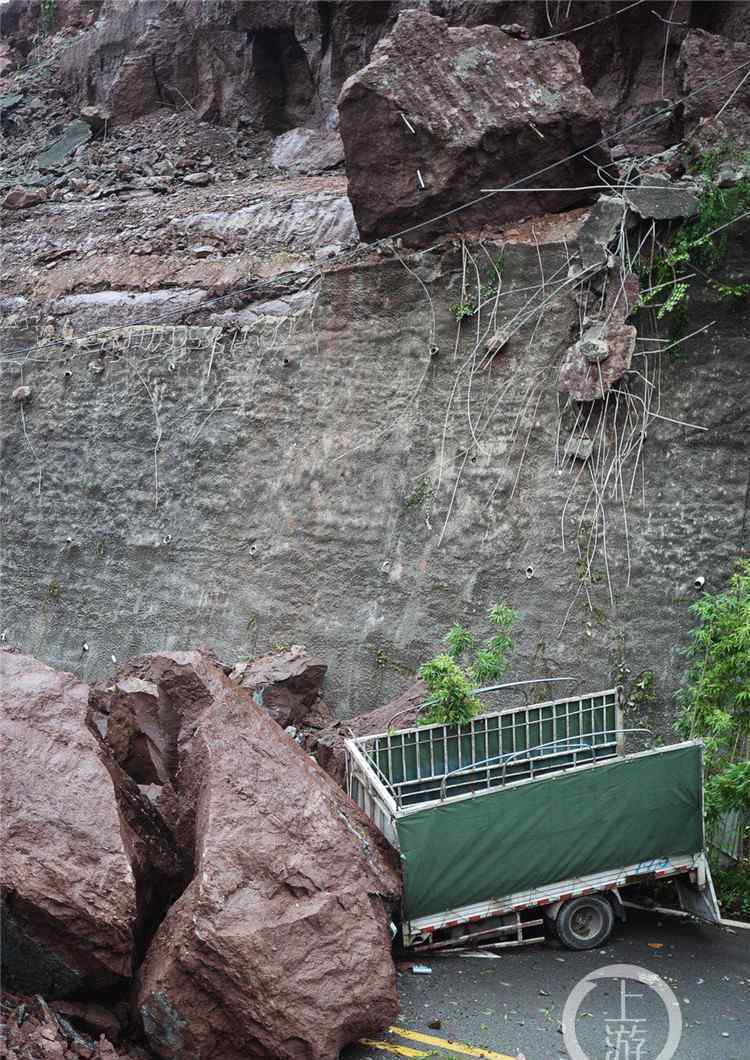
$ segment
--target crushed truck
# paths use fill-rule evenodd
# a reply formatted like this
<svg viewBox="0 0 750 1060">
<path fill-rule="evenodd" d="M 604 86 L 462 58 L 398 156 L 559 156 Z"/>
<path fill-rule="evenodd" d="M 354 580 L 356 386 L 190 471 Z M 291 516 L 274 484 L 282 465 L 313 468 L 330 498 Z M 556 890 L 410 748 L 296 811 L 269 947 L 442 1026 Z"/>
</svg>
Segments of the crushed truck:
<svg viewBox="0 0 750 1060">
<path fill-rule="evenodd" d="M 608 937 L 616 919 L 625 920 L 628 890 L 673 879 L 682 909 L 709 922 L 719 922 L 720 915 L 705 852 L 703 792 L 703 744 L 694 740 L 626 754 L 625 739 L 647 736 L 647 730 L 623 727 L 623 690 L 614 689 L 484 713 L 461 725 L 427 724 L 349 739 L 346 743 L 348 792 L 400 853 L 404 880 L 401 932 L 404 946 L 417 953 L 464 946 L 493 948 L 542 941 L 550 930 L 570 949 L 599 947 Z"/>
</svg>

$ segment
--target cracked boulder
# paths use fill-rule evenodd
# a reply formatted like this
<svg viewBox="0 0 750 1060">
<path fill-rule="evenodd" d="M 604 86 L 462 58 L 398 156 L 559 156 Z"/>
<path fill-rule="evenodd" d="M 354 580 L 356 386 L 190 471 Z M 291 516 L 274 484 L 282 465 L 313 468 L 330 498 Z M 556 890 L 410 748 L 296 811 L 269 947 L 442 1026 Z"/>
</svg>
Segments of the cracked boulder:
<svg viewBox="0 0 750 1060">
<path fill-rule="evenodd" d="M 340 130 L 344 144 L 350 196 L 361 237 L 371 241 L 424 222 L 481 196 L 480 202 L 420 229 L 420 242 L 446 230 L 459 231 L 567 209 L 593 200 L 595 193 L 575 188 L 599 183 L 594 164 L 609 160 L 606 150 L 594 146 L 602 136 L 596 102 L 582 79 L 577 48 L 570 42 L 518 41 L 493 25 L 454 29 L 441 19 L 415 9 L 402 12 L 390 36 L 378 43 L 368 65 L 345 81 L 339 100 Z M 485 196 L 486 189 L 500 188 L 546 168 L 530 180 L 531 186 L 570 189 Z"/>
<path fill-rule="evenodd" d="M 292 646 L 289 650 L 266 655 L 253 661 L 238 664 L 230 675 L 233 680 L 252 693 L 254 701 L 261 707 L 283 728 L 291 725 L 298 727 L 322 728 L 333 719 L 329 709 L 322 701 L 321 687 L 328 667 L 320 660 L 312 657 L 300 646 Z"/>
<path fill-rule="evenodd" d="M 360 811 L 302 749 L 255 703 L 251 693 L 235 684 L 203 654 L 193 652 L 139 660 L 140 677 L 156 681 L 175 714 L 192 719 L 180 738 L 179 791 L 195 817 L 195 876 L 158 929 L 138 977 L 137 1006 L 149 1046 L 163 1060 L 237 1060 L 251 1056 L 271 1056 L 293 1060 L 334 1058 L 345 1044 L 394 1020 L 398 1006 L 388 928 L 391 903 L 398 898 L 400 882 L 392 851 Z"/>
<path fill-rule="evenodd" d="M 2 960 L 6 985 L 21 992 L 40 992 L 51 998 L 112 987 L 125 982 L 133 971 L 137 909 L 136 883 L 123 836 L 114 792 L 101 749 L 86 724 L 89 689 L 72 674 L 57 671 L 29 656 L 4 650 L 0 654 L 3 767 L 2 804 Z"/>
<path fill-rule="evenodd" d="M 127 676 L 108 689 L 92 691 L 90 721 L 104 741 L 116 763 L 137 783 L 143 785 L 163 785 L 170 780 L 168 738 L 162 720 L 157 685 L 135 676 Z"/>
</svg>

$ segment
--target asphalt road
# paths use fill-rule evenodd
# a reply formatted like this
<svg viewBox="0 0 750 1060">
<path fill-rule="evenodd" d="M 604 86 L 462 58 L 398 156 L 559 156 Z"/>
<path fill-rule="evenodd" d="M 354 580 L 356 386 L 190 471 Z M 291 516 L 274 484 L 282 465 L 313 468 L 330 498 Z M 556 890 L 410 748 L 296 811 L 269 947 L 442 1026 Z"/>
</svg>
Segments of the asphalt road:
<svg viewBox="0 0 750 1060">
<path fill-rule="evenodd" d="M 592 971 L 610 965 L 635 965 L 661 977 L 676 995 L 682 1017 L 681 1038 L 675 1052 L 665 1054 L 678 1060 L 750 1060 L 750 930 L 711 928 L 650 913 L 630 911 L 628 924 L 618 926 L 604 949 L 575 953 L 554 942 L 505 951 L 499 958 L 424 957 L 432 974 L 399 973 L 402 1013 L 394 1027 L 344 1051 L 341 1060 L 384 1060 L 397 1056 L 420 1060 L 424 1057 L 486 1057 L 490 1060 L 569 1060 L 576 1055 L 573 1046 L 569 1052 L 560 1029 L 563 1006 L 577 982 Z M 667 1007 L 650 986 L 609 976 L 598 981 L 580 1005 L 574 1027 L 585 1060 L 656 1060 L 666 1043 L 668 1031 Z M 627 996 L 623 1021 L 623 984 Z"/>
</svg>

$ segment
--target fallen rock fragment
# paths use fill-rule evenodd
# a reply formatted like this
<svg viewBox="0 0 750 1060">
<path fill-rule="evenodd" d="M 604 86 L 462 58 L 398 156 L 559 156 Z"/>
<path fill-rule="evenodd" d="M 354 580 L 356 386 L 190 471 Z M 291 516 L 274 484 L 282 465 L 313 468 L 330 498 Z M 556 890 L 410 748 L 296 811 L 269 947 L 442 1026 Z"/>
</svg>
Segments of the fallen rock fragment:
<svg viewBox="0 0 750 1060">
<path fill-rule="evenodd" d="M 620 232 L 625 212 L 625 202 L 621 196 L 613 196 L 601 195 L 590 211 L 582 225 L 577 238 L 583 268 L 587 269 L 594 266 L 605 264 L 608 258 L 610 246 Z"/>
<path fill-rule="evenodd" d="M 681 183 L 674 183 L 664 174 L 655 173 L 642 176 L 641 186 L 628 189 L 624 194 L 625 202 L 644 219 L 667 220 L 694 216 L 700 208 L 700 203 L 693 189 Z"/>
<path fill-rule="evenodd" d="M 185 183 L 196 186 L 204 186 L 209 185 L 212 181 L 210 174 L 206 172 L 192 172 L 194 173 L 189 173 L 182 177 L 183 184 Z"/>
<path fill-rule="evenodd" d="M 195 825 L 195 877 L 158 929 L 139 974 L 137 1004 L 149 1046 L 162 1060 L 239 1060 L 250 1055 L 293 1059 L 332 1060 L 346 1043 L 391 1023 L 398 1009 L 388 927 L 390 903 L 399 895 L 399 878 L 392 852 L 360 811 L 323 772 L 255 703 L 249 691 L 239 687 L 199 652 L 153 656 L 137 662 L 142 678 L 156 681 L 161 697 L 182 720 L 184 736 L 180 738 L 180 796 L 193 810 Z"/>
<path fill-rule="evenodd" d="M 22 209 L 31 207 L 45 202 L 48 196 L 46 188 L 42 187 L 38 188 L 26 188 L 19 185 L 11 189 L 2 201 L 2 208 L 7 209 Z"/>
<path fill-rule="evenodd" d="M 574 190 L 485 195 L 486 189 L 501 188 L 517 180 L 520 174 L 535 173 L 532 186 L 571 189 L 598 183 L 595 164 L 608 161 L 608 153 L 595 145 L 602 137 L 596 102 L 582 79 L 577 49 L 570 42 L 517 41 L 495 26 L 483 25 L 472 29 L 450 28 L 445 21 L 420 10 L 403 10 L 390 36 L 378 42 L 368 65 L 345 81 L 338 103 L 341 133 L 345 149 L 350 197 L 361 236 L 368 241 L 412 227 L 480 197 L 480 202 L 422 228 L 419 240 L 432 238 L 438 231 L 470 229 L 564 209 L 593 200 L 594 192 Z"/>
<path fill-rule="evenodd" d="M 95 1002 L 85 1002 L 60 1000 L 52 1003 L 50 1007 L 56 1013 L 82 1024 L 92 1033 L 98 1035 L 104 1034 L 112 1042 L 116 1043 L 121 1033 L 121 1023 L 113 1011 Z"/>
<path fill-rule="evenodd" d="M 274 139 L 271 155 L 271 164 L 277 168 L 295 172 L 312 173 L 322 172 L 342 164 L 344 160 L 344 148 L 340 133 L 331 129 L 322 130 L 297 128 L 282 134 Z"/>
<path fill-rule="evenodd" d="M 558 384 L 560 391 L 579 401 L 592 401 L 604 397 L 611 387 L 629 370 L 635 347 L 636 329 L 624 322 L 637 306 L 641 284 L 635 274 L 624 271 L 620 262 L 616 258 L 613 267 L 607 270 L 604 288 L 599 296 L 593 299 L 594 305 L 584 304 L 585 322 L 580 339 L 567 350 L 560 369 Z"/>
<path fill-rule="evenodd" d="M 576 459 L 585 462 L 592 456 L 594 442 L 590 437 L 583 435 L 574 435 L 569 438 L 564 447 L 564 456 L 568 459 Z"/>
<path fill-rule="evenodd" d="M 51 143 L 37 156 L 36 165 L 40 170 L 54 169 L 62 163 L 79 148 L 86 144 L 92 137 L 92 129 L 86 121 L 76 120 L 67 125 L 60 136 Z"/>
<path fill-rule="evenodd" d="M 238 664 L 230 675 L 233 680 L 252 693 L 255 703 L 260 706 L 284 729 L 288 726 L 321 728 L 332 720 L 331 712 L 321 701 L 321 687 L 328 667 L 321 661 L 308 655 L 303 647 L 293 646 L 287 651 L 274 653 L 259 658 L 251 662 Z"/>
<path fill-rule="evenodd" d="M 111 114 L 102 107 L 94 105 L 89 105 L 81 108 L 80 113 L 80 119 L 89 126 L 93 135 L 96 136 L 105 129 L 108 123 L 111 122 Z"/>
<path fill-rule="evenodd" d="M 624 324 L 596 325 L 585 332 L 580 340 L 568 349 L 559 373 L 559 389 L 578 401 L 591 401 L 603 398 L 609 390 L 630 368 L 637 333 L 635 327 Z"/>
<path fill-rule="evenodd" d="M 155 684 L 136 677 L 126 677 L 117 682 L 113 687 L 92 697 L 91 719 L 117 764 L 139 784 L 163 784 L 169 781 L 172 761 L 167 737 L 160 712 L 158 689 Z"/>
<path fill-rule="evenodd" d="M 387 732 L 391 729 L 405 728 L 416 724 L 419 714 L 418 707 L 423 703 L 428 691 L 422 680 L 416 681 L 390 702 L 369 712 L 334 722 L 319 733 L 311 735 L 307 742 L 308 749 L 315 755 L 317 761 L 336 782 L 343 786 L 346 779 L 345 741 L 350 737 Z"/>
<path fill-rule="evenodd" d="M 8 1060 L 152 1060 L 145 1050 L 137 1046 L 119 1042 L 120 1030 L 118 1021 L 112 1013 L 98 1005 L 70 1002 L 54 1002 L 49 1005 L 41 995 L 25 996 L 6 992 L 0 1002 L 0 1019 L 3 1035 L 2 1056 Z M 116 1049 L 112 1041 L 118 1042 Z"/>
<path fill-rule="evenodd" d="M 747 178 L 748 174 L 747 167 L 740 165 L 734 165 L 729 163 L 725 163 L 720 166 L 716 176 L 716 184 L 721 188 L 732 188 Z"/>
<path fill-rule="evenodd" d="M 0 684 L 2 696 L 3 779 L 1 828 L 3 857 L 0 872 L 2 888 L 3 967 L 7 986 L 20 992 L 40 992 L 53 999 L 87 990 L 100 990 L 125 982 L 133 970 L 136 918 L 136 886 L 124 843 L 112 784 L 95 738 L 85 726 L 89 689 L 71 674 L 56 671 L 29 656 L 0 650 Z"/>
<path fill-rule="evenodd" d="M 0 125 L 4 129 L 13 125 L 13 119 L 9 117 L 12 112 L 24 99 L 23 93 L 7 93 L 0 95 Z"/>
</svg>

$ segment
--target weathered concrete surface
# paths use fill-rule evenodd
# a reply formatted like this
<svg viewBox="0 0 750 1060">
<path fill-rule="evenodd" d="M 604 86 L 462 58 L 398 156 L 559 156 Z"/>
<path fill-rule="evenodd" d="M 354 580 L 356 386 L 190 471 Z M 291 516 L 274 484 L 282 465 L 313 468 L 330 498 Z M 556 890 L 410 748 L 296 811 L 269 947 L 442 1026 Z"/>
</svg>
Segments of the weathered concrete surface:
<svg viewBox="0 0 750 1060">
<path fill-rule="evenodd" d="M 600 551 L 588 610 L 575 543 L 589 486 L 572 471 L 554 469 L 558 421 L 557 373 L 564 351 L 578 336 L 579 308 L 565 293 L 549 302 L 538 328 L 534 316 L 473 381 L 473 420 L 482 448 L 475 445 L 466 418 L 467 373 L 456 374 L 474 350 L 475 318 L 463 321 L 455 359 L 456 323 L 451 309 L 461 298 L 461 252 L 448 249 L 413 260 L 435 308 L 417 281 L 396 259 L 384 258 L 325 274 L 313 313 L 224 334 L 215 329 L 140 330 L 102 349 L 100 374 L 88 369 L 92 350 L 46 349 L 24 366 L 24 381 L 34 387 L 24 424 L 10 394 L 22 380 L 15 364 L 3 364 L 0 413 L 5 469 L 2 498 L 4 621 L 7 637 L 53 662 L 94 676 L 108 672 L 111 656 L 210 640 L 228 661 L 299 642 L 329 662 L 325 697 L 342 717 L 392 698 L 456 619 L 474 626 L 498 597 L 518 609 L 516 675 L 575 675 L 580 687 L 609 686 L 618 663 L 655 670 L 663 720 L 671 716 L 673 692 L 685 668 L 684 647 L 696 576 L 718 589 L 746 534 L 746 307 L 729 308 L 700 286 L 690 296 L 690 329 L 718 320 L 715 328 L 684 345 L 685 358 L 662 357 L 660 414 L 710 427 L 704 433 L 652 418 L 629 507 L 630 587 L 620 501 L 610 510 L 606 541 L 615 607 L 611 607 Z M 575 225 L 566 225 L 566 246 L 542 218 L 506 244 L 498 328 L 513 317 L 540 283 L 537 237 L 547 286 L 567 277 Z M 730 244 L 725 275 L 745 280 L 749 233 L 737 226 Z M 635 365 L 654 379 L 653 343 L 637 343 Z M 503 396 L 487 429 L 475 424 L 485 393 L 488 413 Z M 562 448 L 576 421 L 567 411 L 560 437 Z"/>
</svg>

